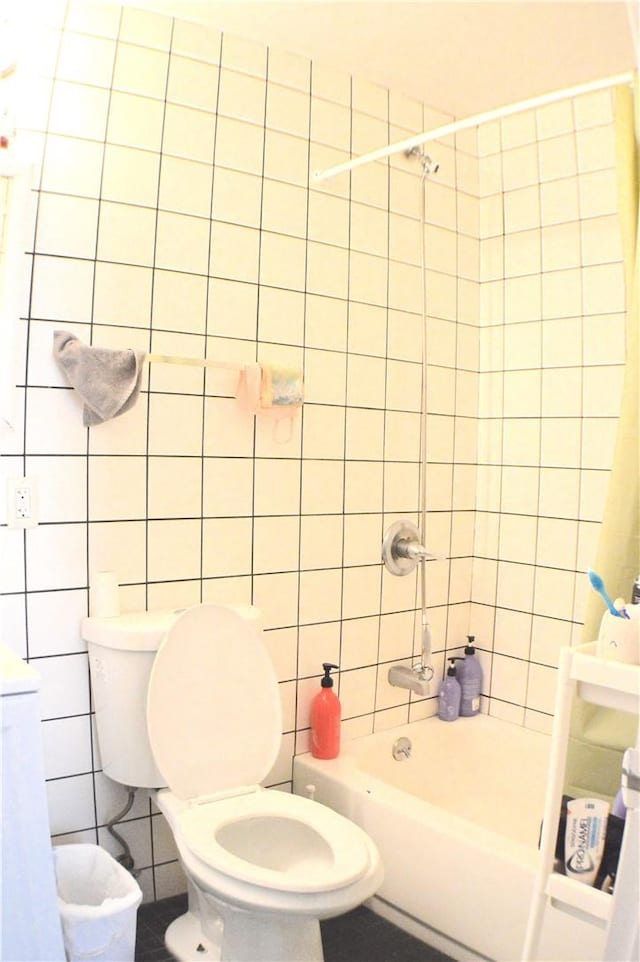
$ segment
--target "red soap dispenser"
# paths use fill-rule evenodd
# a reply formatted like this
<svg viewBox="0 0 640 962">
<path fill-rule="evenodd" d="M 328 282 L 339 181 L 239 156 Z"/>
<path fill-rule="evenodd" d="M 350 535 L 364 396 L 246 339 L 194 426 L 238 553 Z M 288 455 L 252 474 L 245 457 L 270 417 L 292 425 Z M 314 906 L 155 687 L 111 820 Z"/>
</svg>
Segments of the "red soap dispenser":
<svg viewBox="0 0 640 962">
<path fill-rule="evenodd" d="M 322 759 L 331 759 L 338 756 L 340 748 L 340 728 L 341 708 L 339 700 L 333 690 L 333 679 L 330 674 L 331 670 L 340 667 L 330 663 L 322 663 L 325 674 L 321 681 L 321 691 L 314 696 L 311 705 L 311 752 L 314 757 Z"/>
</svg>

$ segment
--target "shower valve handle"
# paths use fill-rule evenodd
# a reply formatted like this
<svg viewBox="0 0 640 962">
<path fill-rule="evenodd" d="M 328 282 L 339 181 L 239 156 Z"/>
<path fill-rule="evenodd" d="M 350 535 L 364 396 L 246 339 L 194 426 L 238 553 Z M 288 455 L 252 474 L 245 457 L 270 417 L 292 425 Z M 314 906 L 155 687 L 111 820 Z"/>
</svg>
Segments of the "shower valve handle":
<svg viewBox="0 0 640 962">
<path fill-rule="evenodd" d="M 407 539 L 399 539 L 395 545 L 395 552 L 397 556 L 417 561 L 436 560 L 443 560 L 444 556 L 430 552 L 419 542 Z"/>
<path fill-rule="evenodd" d="M 393 524 L 386 533 L 382 548 L 382 558 L 388 570 L 393 574 L 402 576 L 411 573 L 419 562 L 430 560 L 444 560 L 445 556 L 440 554 L 430 552 L 421 542 L 419 530 L 413 523 L 406 520 L 402 520 Z"/>
</svg>

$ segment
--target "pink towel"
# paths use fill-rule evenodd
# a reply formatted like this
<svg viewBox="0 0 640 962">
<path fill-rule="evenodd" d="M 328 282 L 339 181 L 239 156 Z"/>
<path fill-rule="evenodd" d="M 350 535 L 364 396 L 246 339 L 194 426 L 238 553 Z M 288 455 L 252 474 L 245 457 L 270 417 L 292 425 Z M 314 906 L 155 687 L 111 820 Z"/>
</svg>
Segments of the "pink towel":
<svg viewBox="0 0 640 962">
<path fill-rule="evenodd" d="M 237 398 L 251 414 L 269 416 L 274 422 L 274 437 L 283 442 L 290 439 L 293 428 L 293 422 L 297 411 L 301 408 L 303 401 L 303 378 L 300 370 L 255 363 L 246 366 L 242 369 L 238 385 Z M 277 423 L 283 420 L 289 421 L 289 434 L 285 437 L 277 437 Z"/>
</svg>

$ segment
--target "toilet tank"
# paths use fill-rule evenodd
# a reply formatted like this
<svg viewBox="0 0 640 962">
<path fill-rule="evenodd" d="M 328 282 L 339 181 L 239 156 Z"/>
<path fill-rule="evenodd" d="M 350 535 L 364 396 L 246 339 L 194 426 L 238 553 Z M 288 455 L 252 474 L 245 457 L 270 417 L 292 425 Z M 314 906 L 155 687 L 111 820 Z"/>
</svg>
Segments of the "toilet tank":
<svg viewBox="0 0 640 962">
<path fill-rule="evenodd" d="M 107 776 L 121 784 L 133 787 L 161 788 L 166 784 L 155 763 L 147 732 L 146 705 L 148 683 L 156 652 L 170 627 L 185 608 L 135 612 L 107 618 L 85 617 L 81 626 L 82 637 L 87 641 L 91 676 L 91 686 L 102 769 Z M 259 623 L 260 615 L 258 608 L 228 605 L 231 609 L 248 619 Z"/>
</svg>

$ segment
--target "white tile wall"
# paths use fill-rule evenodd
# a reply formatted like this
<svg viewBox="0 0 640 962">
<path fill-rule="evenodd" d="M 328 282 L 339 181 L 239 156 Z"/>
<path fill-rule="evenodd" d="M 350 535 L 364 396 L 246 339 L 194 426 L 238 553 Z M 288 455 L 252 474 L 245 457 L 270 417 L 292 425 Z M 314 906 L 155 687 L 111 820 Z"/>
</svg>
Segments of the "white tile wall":
<svg viewBox="0 0 640 962">
<path fill-rule="evenodd" d="M 478 504 L 471 623 L 479 616 L 488 629 L 485 642 L 492 653 L 488 711 L 548 730 L 553 707 L 554 673 L 560 646 L 579 641 L 586 593 L 584 569 L 592 564 L 604 502 L 619 407 L 624 359 L 625 303 L 615 189 L 615 162 L 612 95 L 608 92 L 568 100 L 479 130 L 481 274 L 480 449 Z"/>
<path fill-rule="evenodd" d="M 345 738 L 432 714 L 435 699 L 420 700 L 386 683 L 386 663 L 409 660 L 418 649 L 416 580 L 394 578 L 380 568 L 382 532 L 401 515 L 418 519 L 421 314 L 419 175 L 415 165 L 400 156 L 308 188 L 308 173 L 448 119 L 432 108 L 299 57 L 135 9 L 73 3 L 50 8 L 27 125 L 41 162 L 31 295 L 22 320 L 28 360 L 18 389 L 24 428 L 6 441 L 1 475 L 34 474 L 41 487 L 41 526 L 25 533 L 1 528 L 2 617 L 8 643 L 42 669 L 49 803 L 56 840 L 93 839 L 114 846 L 103 825 L 123 803 L 124 791 L 103 775 L 92 731 L 86 651 L 78 630 L 94 568 L 117 569 L 125 609 L 214 601 L 252 602 L 264 610 L 266 638 L 280 681 L 285 723 L 282 750 L 269 782 L 288 788 L 292 753 L 308 748 L 308 709 L 323 659 L 339 662 Z M 428 543 L 450 559 L 428 564 L 428 599 L 437 671 L 468 631 L 475 632 L 485 673 L 485 707 L 499 716 L 538 727 L 548 724 L 557 648 L 575 637 L 583 600 L 577 573 L 598 533 L 619 394 L 624 325 L 611 148 L 611 104 L 599 95 L 499 123 L 433 147 L 441 169 L 427 189 Z M 61 326 L 94 344 L 303 366 L 307 401 L 289 441 L 279 445 L 270 429 L 238 408 L 230 375 L 154 366 L 132 411 L 90 431 L 81 426 L 81 406 L 50 356 L 52 331 Z M 125 823 L 147 899 L 183 889 L 173 844 L 159 813 L 141 796 Z"/>
</svg>

